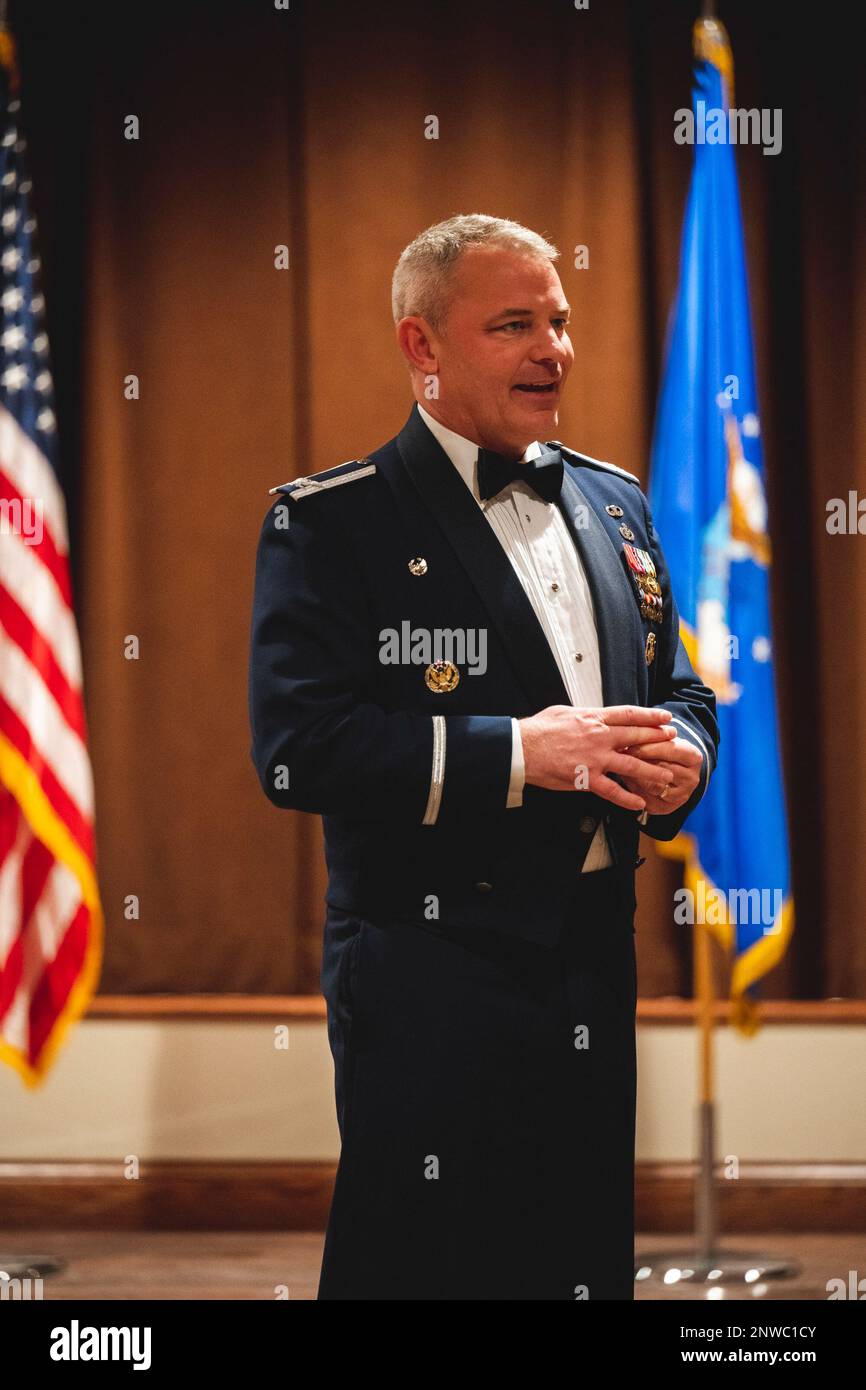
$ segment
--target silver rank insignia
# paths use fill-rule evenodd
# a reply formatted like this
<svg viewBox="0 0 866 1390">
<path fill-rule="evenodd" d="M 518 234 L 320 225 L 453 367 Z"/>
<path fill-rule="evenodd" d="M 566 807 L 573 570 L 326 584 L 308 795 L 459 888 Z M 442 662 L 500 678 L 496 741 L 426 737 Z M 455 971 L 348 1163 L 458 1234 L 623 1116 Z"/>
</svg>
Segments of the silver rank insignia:
<svg viewBox="0 0 866 1390">
<path fill-rule="evenodd" d="M 269 494 L 283 493 L 295 500 L 375 474 L 377 466 L 364 456 L 363 458 L 346 462 L 312 475 L 297 478 L 277 487 L 269 489 Z"/>
</svg>

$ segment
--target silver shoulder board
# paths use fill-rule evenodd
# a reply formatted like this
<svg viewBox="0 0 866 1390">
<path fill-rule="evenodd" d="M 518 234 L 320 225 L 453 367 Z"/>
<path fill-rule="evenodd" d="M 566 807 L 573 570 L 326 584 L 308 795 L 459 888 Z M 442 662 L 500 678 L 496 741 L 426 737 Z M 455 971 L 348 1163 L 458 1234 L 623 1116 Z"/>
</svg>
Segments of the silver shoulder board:
<svg viewBox="0 0 866 1390">
<path fill-rule="evenodd" d="M 545 441 L 551 447 L 557 447 L 581 463 L 592 467 L 611 472 L 640 486 L 640 479 L 635 475 L 624 469 L 607 461 L 600 460 L 578 452 L 564 445 L 561 441 L 555 440 Z"/>
<path fill-rule="evenodd" d="M 365 466 L 349 471 L 328 476 L 334 470 L 324 470 L 320 474 L 297 478 L 285 484 L 269 489 L 269 494 L 282 493 L 290 495 L 293 500 L 353 481 L 372 474 L 376 472 L 376 464 L 366 462 Z M 345 463 L 334 467 L 345 468 Z M 358 460 L 363 464 L 365 460 Z"/>
</svg>

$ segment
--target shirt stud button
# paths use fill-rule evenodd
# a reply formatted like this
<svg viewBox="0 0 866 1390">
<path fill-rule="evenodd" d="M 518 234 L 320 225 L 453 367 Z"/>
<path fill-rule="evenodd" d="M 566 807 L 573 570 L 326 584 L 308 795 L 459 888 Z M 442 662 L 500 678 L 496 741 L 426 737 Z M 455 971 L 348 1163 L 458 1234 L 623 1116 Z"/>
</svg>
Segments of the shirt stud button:
<svg viewBox="0 0 866 1390">
<path fill-rule="evenodd" d="M 581 662 L 583 659 L 583 654 L 577 651 L 574 655 L 576 661 Z"/>
<path fill-rule="evenodd" d="M 559 588 L 559 585 L 557 581 L 553 581 L 550 587 L 553 592 L 558 592 Z"/>
</svg>

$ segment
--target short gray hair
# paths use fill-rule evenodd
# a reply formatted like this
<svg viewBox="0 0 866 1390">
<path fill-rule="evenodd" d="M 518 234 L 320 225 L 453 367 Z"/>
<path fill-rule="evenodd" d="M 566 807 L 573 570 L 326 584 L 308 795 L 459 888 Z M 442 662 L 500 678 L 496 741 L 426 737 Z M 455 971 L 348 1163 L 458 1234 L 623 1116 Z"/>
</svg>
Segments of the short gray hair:
<svg viewBox="0 0 866 1390">
<path fill-rule="evenodd" d="M 432 225 L 418 235 L 402 252 L 392 276 L 392 311 L 395 324 L 408 315 L 420 315 L 434 328 L 440 326 L 448 309 L 448 289 L 457 260 L 469 246 L 483 244 L 494 245 L 532 256 L 555 260 L 559 255 L 557 248 L 539 234 L 514 221 L 482 214 L 462 214 Z"/>
</svg>

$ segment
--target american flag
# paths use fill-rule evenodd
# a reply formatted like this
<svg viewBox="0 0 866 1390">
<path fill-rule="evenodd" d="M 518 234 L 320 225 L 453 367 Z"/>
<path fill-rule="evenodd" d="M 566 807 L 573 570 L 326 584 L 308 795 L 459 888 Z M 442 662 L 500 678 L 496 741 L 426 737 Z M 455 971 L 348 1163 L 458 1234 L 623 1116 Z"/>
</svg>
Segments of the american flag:
<svg viewBox="0 0 866 1390">
<path fill-rule="evenodd" d="M 82 692 L 81 658 L 70 583 L 66 503 L 57 465 L 56 422 L 33 217 L 20 118 L 19 82 L 12 36 L 0 27 L 0 515 L 0 1055 L 32 1088 L 42 1081 L 70 1025 L 87 1008 L 101 967 L 103 926 L 95 869 L 93 788 Z"/>
</svg>

